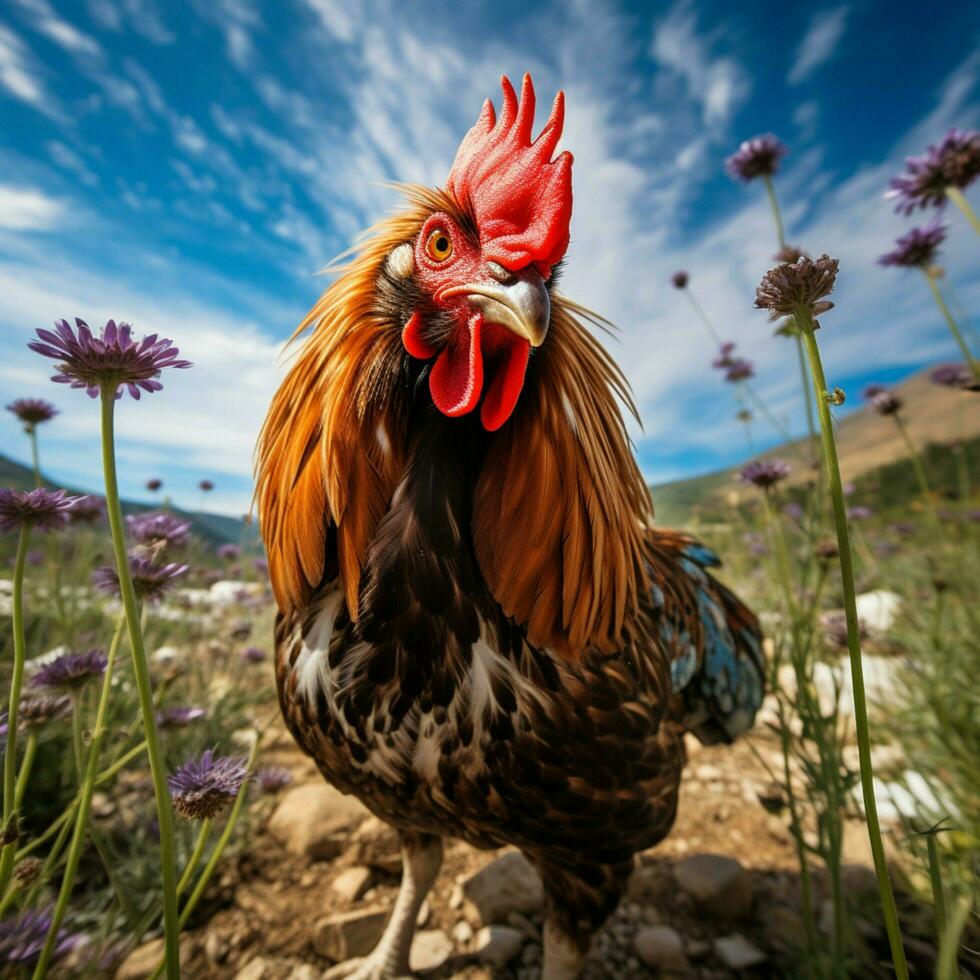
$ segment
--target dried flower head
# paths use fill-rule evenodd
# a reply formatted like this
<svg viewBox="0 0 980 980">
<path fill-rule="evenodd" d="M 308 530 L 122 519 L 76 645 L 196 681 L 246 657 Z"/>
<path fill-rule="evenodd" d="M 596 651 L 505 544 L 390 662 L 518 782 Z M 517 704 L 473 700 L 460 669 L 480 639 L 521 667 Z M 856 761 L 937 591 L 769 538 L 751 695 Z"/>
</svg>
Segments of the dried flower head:
<svg viewBox="0 0 980 980">
<path fill-rule="evenodd" d="M 869 385 L 865 390 L 864 395 L 873 409 L 878 413 L 885 416 L 895 415 L 901 410 L 903 403 L 901 399 L 895 392 L 880 385 Z"/>
<path fill-rule="evenodd" d="M 748 423 L 753 420 L 753 416 L 750 410 L 743 408 L 736 411 L 736 419 L 743 423 Z"/>
<path fill-rule="evenodd" d="M 791 467 L 786 463 L 777 459 L 764 459 L 751 462 L 742 469 L 740 475 L 742 480 L 762 489 L 768 490 L 786 478 L 791 471 Z"/>
<path fill-rule="evenodd" d="M 107 656 L 99 650 L 94 649 L 84 652 L 69 652 L 62 654 L 36 671 L 31 678 L 31 686 L 70 693 L 77 690 L 90 681 L 102 675 L 107 667 Z"/>
<path fill-rule="evenodd" d="M 69 520 L 72 524 L 84 523 L 93 524 L 103 519 L 106 514 L 106 506 L 103 498 L 92 495 L 82 495 L 77 497 L 70 507 L 68 512 Z"/>
<path fill-rule="evenodd" d="M 824 614 L 821 618 L 821 624 L 826 638 L 832 645 L 840 649 L 845 649 L 848 645 L 848 637 L 846 617 L 841 611 Z M 859 640 L 864 641 L 868 636 L 867 624 L 859 618 L 858 623 L 858 632 Z"/>
<path fill-rule="evenodd" d="M 934 222 L 925 227 L 912 229 L 906 234 L 898 238 L 892 251 L 884 254 L 878 259 L 878 264 L 884 266 L 907 267 L 927 267 L 934 263 L 939 247 L 945 239 L 947 230 L 945 226 L 938 222 Z"/>
<path fill-rule="evenodd" d="M 186 819 L 203 819 L 215 816 L 232 803 L 248 776 L 244 759 L 231 757 L 215 757 L 212 750 L 205 750 L 200 759 L 187 761 L 169 777 L 169 787 L 173 804 L 177 812 Z"/>
<path fill-rule="evenodd" d="M 261 793 L 272 793 L 277 792 L 292 782 L 292 773 L 284 767 L 278 766 L 272 766 L 259 769 L 256 774 L 256 781 Z"/>
<path fill-rule="evenodd" d="M 735 383 L 749 379 L 754 376 L 754 366 L 749 360 L 742 358 L 732 358 L 727 368 L 725 375 L 725 381 Z"/>
<path fill-rule="evenodd" d="M 930 375 L 931 380 L 936 384 L 948 387 L 963 388 L 968 387 L 972 382 L 972 376 L 970 370 L 962 363 L 956 362 L 941 365 L 935 368 Z"/>
<path fill-rule="evenodd" d="M 163 481 L 158 478 L 150 478 L 145 485 L 147 490 L 151 492 L 157 492 L 163 487 Z"/>
<path fill-rule="evenodd" d="M 44 947 L 47 935 L 53 923 L 53 916 L 50 909 L 40 910 L 27 909 L 10 918 L 0 920 L 0 964 L 5 964 L 13 970 L 19 965 L 31 963 L 37 959 Z M 85 939 L 81 934 L 71 933 L 63 926 L 58 932 L 52 958 L 59 959 L 82 943 Z"/>
<path fill-rule="evenodd" d="M 22 884 L 29 884 L 36 880 L 43 867 L 43 861 L 39 858 L 29 855 L 17 863 L 13 873 L 16 880 Z"/>
<path fill-rule="evenodd" d="M 255 646 L 249 646 L 242 651 L 242 659 L 248 663 L 262 663 L 266 658 L 266 654 L 264 650 Z"/>
<path fill-rule="evenodd" d="M 129 560 L 130 574 L 137 597 L 140 601 L 153 604 L 158 603 L 181 575 L 185 574 L 189 566 L 185 564 L 169 563 L 158 565 L 146 558 L 130 555 Z M 117 570 L 111 566 L 97 568 L 92 574 L 93 583 L 102 591 L 117 597 L 121 595 Z"/>
<path fill-rule="evenodd" d="M 64 490 L 53 491 L 41 488 L 29 491 L 17 491 L 7 488 L 0 488 L 0 529 L 8 531 L 27 526 L 39 530 L 52 530 L 62 528 L 68 523 L 70 509 L 77 498 L 67 495 Z"/>
<path fill-rule="evenodd" d="M 19 724 L 25 729 L 40 728 L 55 719 L 63 717 L 69 712 L 71 703 L 67 695 L 52 696 L 48 695 L 26 697 L 20 701 L 18 714 Z"/>
<path fill-rule="evenodd" d="M 207 479 L 204 479 L 199 482 L 198 486 L 201 491 L 206 493 L 212 491 L 215 485 L 212 481 Z"/>
<path fill-rule="evenodd" d="M 781 159 L 787 152 L 787 148 L 773 134 L 765 134 L 743 142 L 735 153 L 728 158 L 725 165 L 727 172 L 734 178 L 747 182 L 760 177 L 771 176 L 777 172 Z"/>
<path fill-rule="evenodd" d="M 51 420 L 59 413 L 53 404 L 43 399 L 23 398 L 12 401 L 6 406 L 7 410 L 13 413 L 24 425 L 25 431 L 32 432 L 35 426 Z"/>
<path fill-rule="evenodd" d="M 205 713 L 204 709 L 198 707 L 184 706 L 172 706 L 163 709 L 158 712 L 156 717 L 158 725 L 161 729 L 169 729 L 185 727 L 194 721 L 204 717 Z"/>
<path fill-rule="evenodd" d="M 794 263 L 801 258 L 809 258 L 808 254 L 799 247 L 792 245 L 785 245 L 773 256 L 774 260 L 782 264 L 789 264 Z"/>
<path fill-rule="evenodd" d="M 947 186 L 962 189 L 970 185 L 980 174 L 980 131 L 962 131 L 954 128 L 950 130 L 939 145 L 930 145 L 923 156 L 906 158 L 906 172 L 892 179 L 885 198 L 897 200 L 896 211 L 910 215 L 916 208 L 939 207 L 945 206 Z"/>
<path fill-rule="evenodd" d="M 833 291 L 840 262 L 824 253 L 820 258 L 814 260 L 804 256 L 791 263 L 784 263 L 766 273 L 756 291 L 755 307 L 770 310 L 770 320 L 775 320 L 782 316 L 792 316 L 801 310 L 807 310 L 815 317 L 833 308 L 833 303 L 822 299 Z"/>
<path fill-rule="evenodd" d="M 839 554 L 839 546 L 837 540 L 828 538 L 817 542 L 814 549 L 818 558 L 824 561 L 829 561 L 837 558 Z"/>
<path fill-rule="evenodd" d="M 168 339 L 152 334 L 137 342 L 133 339 L 131 325 L 109 320 L 97 338 L 84 321 L 76 317 L 74 330 L 64 319 L 55 323 L 55 332 L 38 328 L 37 339 L 29 342 L 29 349 L 59 362 L 59 373 L 52 377 L 53 381 L 69 384 L 72 388 L 84 388 L 91 397 L 96 398 L 103 387 L 115 392 L 120 397 L 124 385 L 134 399 L 139 399 L 141 391 L 152 392 L 162 390 L 162 385 L 157 379 L 164 368 L 188 368 L 192 364 L 188 361 L 178 359 L 179 352 Z"/>
<path fill-rule="evenodd" d="M 683 270 L 679 270 L 672 275 L 671 280 L 674 287 L 682 291 L 688 285 L 689 279 L 689 273 Z"/>
<path fill-rule="evenodd" d="M 724 369 L 729 367 L 732 362 L 732 354 L 736 346 L 734 342 L 723 342 L 720 346 L 718 355 L 712 362 L 712 367 L 716 369 Z"/>
<path fill-rule="evenodd" d="M 179 520 L 171 514 L 162 512 L 150 512 L 127 516 L 126 521 L 129 534 L 139 543 L 150 546 L 163 545 L 178 547 L 185 545 L 188 541 L 191 522 Z"/>
</svg>

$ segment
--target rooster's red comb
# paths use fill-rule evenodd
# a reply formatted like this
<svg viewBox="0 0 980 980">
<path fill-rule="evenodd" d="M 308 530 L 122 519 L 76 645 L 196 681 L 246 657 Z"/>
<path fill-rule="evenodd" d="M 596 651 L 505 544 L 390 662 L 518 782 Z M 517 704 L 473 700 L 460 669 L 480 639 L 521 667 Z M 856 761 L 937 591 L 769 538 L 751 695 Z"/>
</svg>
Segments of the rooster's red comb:
<svg viewBox="0 0 980 980">
<path fill-rule="evenodd" d="M 461 143 L 447 181 L 447 189 L 461 202 L 474 210 L 484 257 L 515 271 L 533 262 L 545 278 L 567 250 L 572 203 L 571 177 L 572 155 L 565 151 L 554 160 L 550 159 L 563 131 L 564 95 L 559 90 L 549 117 L 537 139 L 531 141 L 536 102 L 531 77 L 524 74 L 520 103 L 507 76 L 501 79 L 503 94 L 500 118 L 496 120 L 493 104 L 488 98 L 478 120 Z"/>
</svg>

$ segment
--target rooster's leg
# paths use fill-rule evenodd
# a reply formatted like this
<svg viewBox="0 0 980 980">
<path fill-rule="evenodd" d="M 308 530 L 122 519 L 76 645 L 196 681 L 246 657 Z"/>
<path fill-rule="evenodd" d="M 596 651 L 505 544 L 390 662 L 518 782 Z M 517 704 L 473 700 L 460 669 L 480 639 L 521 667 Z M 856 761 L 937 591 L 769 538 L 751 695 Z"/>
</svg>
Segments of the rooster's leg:
<svg viewBox="0 0 980 980">
<path fill-rule="evenodd" d="M 400 888 L 391 916 L 377 945 L 367 957 L 347 961 L 334 966 L 324 974 L 324 980 L 392 980 L 410 976 L 409 955 L 418 915 L 424 900 L 436 878 L 442 861 L 443 851 L 441 838 L 432 835 L 403 833 L 401 837 L 403 872 Z"/>
<path fill-rule="evenodd" d="M 566 934 L 552 919 L 546 919 L 543 934 L 543 959 L 542 980 L 572 980 L 579 976 L 585 957 L 585 953 L 577 942 Z"/>
</svg>

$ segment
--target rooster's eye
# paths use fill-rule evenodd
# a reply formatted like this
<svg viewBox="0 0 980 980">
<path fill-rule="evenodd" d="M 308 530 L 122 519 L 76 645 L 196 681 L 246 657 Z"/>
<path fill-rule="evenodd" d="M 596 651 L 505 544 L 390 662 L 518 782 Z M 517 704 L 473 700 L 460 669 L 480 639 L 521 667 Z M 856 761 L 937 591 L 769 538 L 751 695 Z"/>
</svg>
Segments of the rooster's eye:
<svg viewBox="0 0 980 980">
<path fill-rule="evenodd" d="M 442 262 L 448 259 L 452 255 L 453 249 L 452 241 L 448 233 L 444 229 L 438 228 L 432 231 L 427 238 L 426 249 L 427 253 L 432 260 L 436 262 Z"/>
</svg>

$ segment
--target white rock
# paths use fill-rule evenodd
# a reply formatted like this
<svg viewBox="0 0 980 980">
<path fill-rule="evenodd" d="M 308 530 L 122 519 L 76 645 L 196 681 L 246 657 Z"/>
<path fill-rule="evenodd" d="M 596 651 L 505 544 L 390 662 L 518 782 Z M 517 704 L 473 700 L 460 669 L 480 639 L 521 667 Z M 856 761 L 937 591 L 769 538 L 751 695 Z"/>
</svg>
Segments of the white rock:
<svg viewBox="0 0 980 980">
<path fill-rule="evenodd" d="M 766 955 L 740 934 L 734 934 L 714 940 L 714 950 L 716 955 L 726 967 L 732 970 L 742 970 L 759 965 L 766 961 Z"/>
<path fill-rule="evenodd" d="M 268 824 L 270 833 L 296 855 L 317 859 L 328 859 L 340 853 L 351 829 L 368 815 L 368 811 L 356 798 L 344 794 L 326 783 L 310 783 L 291 788 L 284 794 Z"/>
<path fill-rule="evenodd" d="M 544 903 L 544 890 L 538 874 L 523 855 L 515 850 L 504 854 L 483 868 L 463 880 L 461 886 L 470 918 L 474 918 L 484 925 L 505 921 L 511 912 L 533 913 L 541 909 Z"/>
<path fill-rule="evenodd" d="M 253 959 L 236 973 L 234 980 L 270 980 L 274 975 L 275 969 L 271 961 L 264 957 L 260 956 Z"/>
<path fill-rule="evenodd" d="M 454 941 L 461 946 L 465 946 L 473 939 L 474 933 L 472 926 L 465 920 L 461 920 L 453 927 L 451 935 Z"/>
<path fill-rule="evenodd" d="M 474 951 L 479 960 L 501 968 L 519 953 L 525 940 L 524 936 L 519 930 L 506 926 L 492 925 L 481 928 L 477 933 Z"/>
<path fill-rule="evenodd" d="M 379 906 L 333 915 L 317 922 L 313 933 L 313 946 L 316 952 L 336 962 L 342 962 L 352 958 L 365 955 L 372 950 L 381 936 L 388 916 L 388 909 Z"/>
<path fill-rule="evenodd" d="M 343 870 L 331 883 L 331 890 L 341 899 L 346 902 L 353 902 L 362 897 L 369 887 L 372 876 L 371 869 L 361 866 L 356 866 Z"/>
<path fill-rule="evenodd" d="M 310 964 L 297 964 L 287 976 L 287 980 L 320 980 L 322 972 Z"/>
<path fill-rule="evenodd" d="M 174 646 L 161 646 L 151 654 L 151 660 L 156 663 L 165 664 L 174 662 L 180 658 L 182 654 L 180 649 Z"/>
<path fill-rule="evenodd" d="M 421 930 L 415 934 L 410 953 L 410 967 L 413 972 L 423 972 L 437 970 L 447 962 L 454 952 L 453 942 L 443 930 Z"/>
<path fill-rule="evenodd" d="M 940 798 L 923 775 L 912 770 L 906 770 L 897 781 L 885 782 L 875 777 L 874 788 L 880 820 L 897 824 L 904 818 L 930 819 L 937 820 L 947 816 L 956 819 L 959 815 L 958 809 L 951 800 Z M 851 795 L 863 813 L 863 796 L 860 784 L 852 788 Z"/>
<path fill-rule="evenodd" d="M 878 632 L 885 632 L 891 628 L 902 606 L 902 598 L 896 593 L 886 590 L 875 590 L 855 596 L 858 618 L 864 622 L 869 629 Z"/>
<path fill-rule="evenodd" d="M 647 966 L 661 970 L 682 972 L 688 970 L 688 963 L 681 936 L 673 929 L 667 926 L 658 925 L 644 927 L 638 930 L 634 938 L 634 952 Z"/>
</svg>

